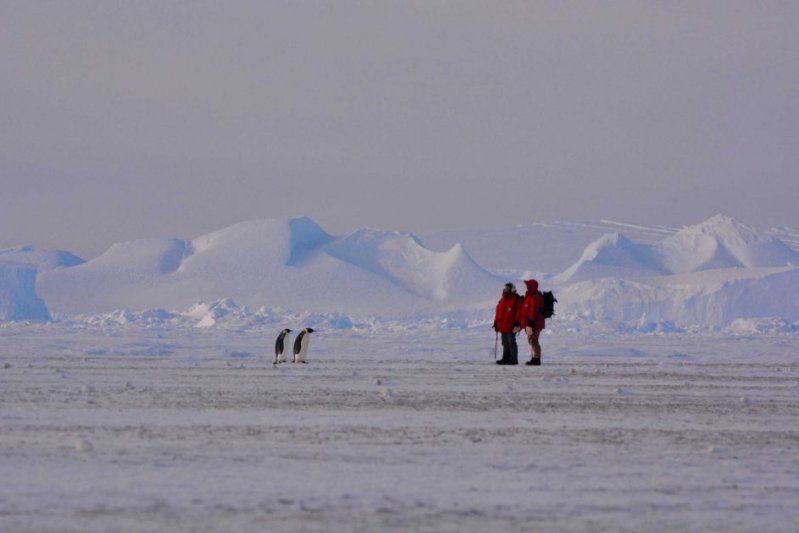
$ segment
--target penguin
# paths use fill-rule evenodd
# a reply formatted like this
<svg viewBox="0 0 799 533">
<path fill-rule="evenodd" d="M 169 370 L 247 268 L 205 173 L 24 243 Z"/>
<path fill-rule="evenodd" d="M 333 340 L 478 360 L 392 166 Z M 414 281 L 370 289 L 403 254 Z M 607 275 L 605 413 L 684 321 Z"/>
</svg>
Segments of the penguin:
<svg viewBox="0 0 799 533">
<path fill-rule="evenodd" d="M 275 359 L 273 363 L 275 365 L 281 363 L 286 362 L 287 358 L 285 352 L 285 348 L 288 343 L 290 329 L 283 329 L 278 336 L 276 340 L 275 347 Z"/>
<path fill-rule="evenodd" d="M 297 336 L 294 343 L 293 352 L 293 363 L 307 363 L 307 355 L 309 344 L 310 333 L 315 331 L 311 328 L 304 328 Z"/>
</svg>

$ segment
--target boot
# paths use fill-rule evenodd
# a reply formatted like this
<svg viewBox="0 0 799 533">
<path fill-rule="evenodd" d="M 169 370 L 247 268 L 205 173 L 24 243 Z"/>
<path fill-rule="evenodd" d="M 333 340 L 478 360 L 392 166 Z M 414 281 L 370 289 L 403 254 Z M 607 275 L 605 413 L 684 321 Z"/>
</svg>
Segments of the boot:
<svg viewBox="0 0 799 533">
<path fill-rule="evenodd" d="M 538 358 L 530 358 L 532 359 L 525 364 L 528 366 L 540 366 L 541 364 L 541 359 L 540 357 Z"/>
</svg>

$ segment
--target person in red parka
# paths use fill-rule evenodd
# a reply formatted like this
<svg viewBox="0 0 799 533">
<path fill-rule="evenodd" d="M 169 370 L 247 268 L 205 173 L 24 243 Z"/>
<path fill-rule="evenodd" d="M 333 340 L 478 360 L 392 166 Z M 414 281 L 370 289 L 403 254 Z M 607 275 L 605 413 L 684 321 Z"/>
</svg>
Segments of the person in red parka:
<svg viewBox="0 0 799 533">
<path fill-rule="evenodd" d="M 496 363 L 500 365 L 518 365 L 518 346 L 516 340 L 516 335 L 520 330 L 519 317 L 519 313 L 522 301 L 521 297 L 517 294 L 515 286 L 509 282 L 504 285 L 501 297 L 496 308 L 494 322 L 493 326 L 495 331 L 501 334 L 502 339 L 503 353 L 502 358 Z"/>
<path fill-rule="evenodd" d="M 539 340 L 540 334 L 545 327 L 545 319 L 542 313 L 544 305 L 544 299 L 538 289 L 538 282 L 534 279 L 524 281 L 527 289 L 523 302 L 520 308 L 518 321 L 525 329 L 531 350 L 531 359 L 525 364 L 537 366 L 541 364 L 541 348 Z"/>
</svg>

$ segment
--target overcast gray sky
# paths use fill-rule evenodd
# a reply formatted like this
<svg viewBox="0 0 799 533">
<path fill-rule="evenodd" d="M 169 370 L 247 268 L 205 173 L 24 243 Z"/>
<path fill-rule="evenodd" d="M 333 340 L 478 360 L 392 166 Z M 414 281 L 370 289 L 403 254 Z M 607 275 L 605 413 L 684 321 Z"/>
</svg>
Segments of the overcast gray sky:
<svg viewBox="0 0 799 533">
<path fill-rule="evenodd" d="M 799 1 L 642 1 L 616 2 L 410 1 L 398 2 L 302 1 L 268 2 L 0 0 L 0 248 L 24 244 L 64 248 L 91 258 L 118 240 L 169 236 L 190 238 L 245 219 L 309 215 L 334 234 L 365 226 L 421 233 L 444 229 L 510 226 L 531 221 L 613 219 L 637 223 L 690 224 L 720 212 L 759 227 L 799 224 Z"/>
</svg>

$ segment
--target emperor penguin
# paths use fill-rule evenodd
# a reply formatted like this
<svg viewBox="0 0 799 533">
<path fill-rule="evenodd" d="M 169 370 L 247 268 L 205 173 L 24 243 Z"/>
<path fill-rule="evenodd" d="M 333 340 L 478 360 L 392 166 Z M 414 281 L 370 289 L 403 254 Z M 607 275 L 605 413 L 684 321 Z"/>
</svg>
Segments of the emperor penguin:
<svg viewBox="0 0 799 533">
<path fill-rule="evenodd" d="M 310 333 L 315 331 L 311 328 L 305 328 L 296 337 L 293 348 L 293 363 L 307 363 L 307 355 L 309 344 Z"/>
<path fill-rule="evenodd" d="M 274 365 L 286 362 L 287 356 L 285 350 L 288 344 L 289 335 L 288 334 L 292 331 L 289 329 L 283 329 L 278 336 L 276 340 L 275 347 L 275 356 Z"/>
</svg>

